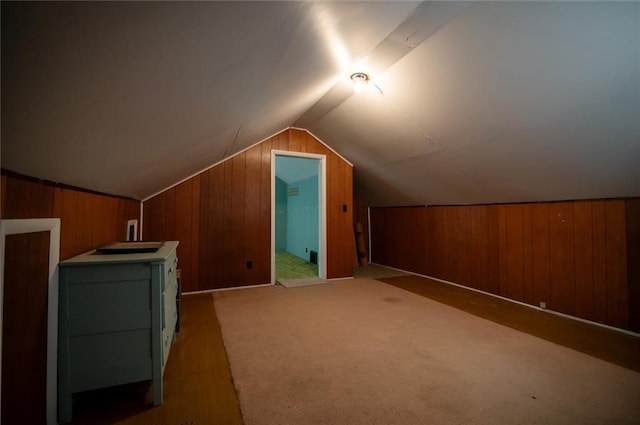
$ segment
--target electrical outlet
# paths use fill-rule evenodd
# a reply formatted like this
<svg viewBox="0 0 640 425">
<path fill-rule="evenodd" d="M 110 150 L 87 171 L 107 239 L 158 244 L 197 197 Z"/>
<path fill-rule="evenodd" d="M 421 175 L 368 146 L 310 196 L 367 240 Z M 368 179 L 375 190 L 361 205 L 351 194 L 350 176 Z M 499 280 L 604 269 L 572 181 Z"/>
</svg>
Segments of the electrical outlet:
<svg viewBox="0 0 640 425">
<path fill-rule="evenodd" d="M 546 309 L 547 305 L 546 307 L 546 302 L 542 301 L 539 304 L 541 309 Z"/>
<path fill-rule="evenodd" d="M 248 260 L 246 264 L 247 269 L 252 269 L 252 261 L 250 260 Z"/>
</svg>

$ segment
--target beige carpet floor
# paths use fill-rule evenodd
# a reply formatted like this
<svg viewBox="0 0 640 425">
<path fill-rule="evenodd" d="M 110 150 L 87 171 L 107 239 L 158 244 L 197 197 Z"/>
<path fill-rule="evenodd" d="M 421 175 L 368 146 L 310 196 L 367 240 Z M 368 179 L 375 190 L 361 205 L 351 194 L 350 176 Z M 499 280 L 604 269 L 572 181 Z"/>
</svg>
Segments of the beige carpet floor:
<svg viewBox="0 0 640 425">
<path fill-rule="evenodd" d="M 214 299 L 245 424 L 531 424 L 640 424 L 640 374 L 633 371 L 486 320 L 367 277 L 289 290 L 280 286 L 274 286 L 216 293 Z"/>
</svg>

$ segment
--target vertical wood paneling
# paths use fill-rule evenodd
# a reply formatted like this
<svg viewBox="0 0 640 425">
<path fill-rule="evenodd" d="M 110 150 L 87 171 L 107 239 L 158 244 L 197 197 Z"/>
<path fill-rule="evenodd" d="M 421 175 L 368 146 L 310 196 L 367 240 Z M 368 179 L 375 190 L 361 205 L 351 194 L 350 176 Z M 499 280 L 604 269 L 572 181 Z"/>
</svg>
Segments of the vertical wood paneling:
<svg viewBox="0 0 640 425">
<path fill-rule="evenodd" d="M 219 166 L 209 170 L 209 190 L 207 202 L 208 206 L 201 214 L 209 215 L 209 222 L 207 235 L 203 235 L 207 240 L 209 250 L 205 257 L 201 256 L 201 262 L 205 262 L 208 266 L 205 285 L 200 287 L 203 289 L 218 288 L 223 287 L 224 283 L 230 280 L 229 264 L 226 252 L 229 248 L 229 242 L 226 242 L 226 238 L 230 237 L 230 221 L 225 221 L 227 214 L 225 204 L 229 204 L 229 200 L 225 193 L 225 186 L 226 162 Z"/>
<path fill-rule="evenodd" d="M 375 262 L 425 274 L 501 295 L 537 306 L 543 301 L 552 310 L 624 328 L 638 330 L 640 287 L 640 199 L 623 201 L 594 201 L 480 206 L 427 207 L 423 215 L 412 215 L 400 208 L 371 208 L 372 254 Z M 409 237 L 406 229 L 423 226 L 425 236 L 422 248 L 414 247 L 426 253 L 419 259 L 406 260 L 411 256 L 403 251 Z"/>
<path fill-rule="evenodd" d="M 456 240 L 458 255 L 453 255 L 457 260 L 454 266 L 457 271 L 457 281 L 464 285 L 472 286 L 473 276 L 473 270 L 471 266 L 473 262 L 474 253 L 472 249 L 471 238 L 471 207 L 466 206 L 462 206 L 457 209 L 457 214 L 454 215 L 456 223 Z"/>
<path fill-rule="evenodd" d="M 176 189 L 175 187 L 165 192 L 165 199 L 166 213 L 165 224 L 166 228 L 165 230 L 169 236 L 166 240 L 176 240 L 176 229 L 175 225 L 176 213 Z"/>
<path fill-rule="evenodd" d="M 354 258 L 352 180 L 352 168 L 305 131 L 291 129 L 283 132 L 227 160 L 191 179 L 184 183 L 198 181 L 198 189 L 192 188 L 191 213 L 181 212 L 185 201 L 164 201 L 171 189 L 145 201 L 145 235 L 148 229 L 159 238 L 169 233 L 166 227 L 167 216 L 174 217 L 176 229 L 185 229 L 189 226 L 177 223 L 191 217 L 191 256 L 198 259 L 186 258 L 182 250 L 180 260 L 183 268 L 186 260 L 191 263 L 199 280 L 190 283 L 183 279 L 183 287 L 189 290 L 200 290 L 243 285 L 269 283 L 271 275 L 271 149 L 295 150 L 327 155 L 327 266 L 329 278 L 351 276 Z M 247 260 L 252 262 L 252 269 L 247 269 Z M 347 205 L 347 211 L 343 212 L 342 205 Z"/>
<path fill-rule="evenodd" d="M 166 220 L 166 193 L 163 192 L 155 197 L 145 204 L 143 209 L 144 213 L 144 219 L 143 223 L 144 227 L 143 236 L 144 240 L 169 240 L 170 238 Z"/>
<path fill-rule="evenodd" d="M 424 207 L 399 207 L 397 208 L 371 208 L 371 220 L 372 234 L 371 234 L 373 261 L 378 262 L 404 270 L 417 271 L 421 270 L 422 266 L 424 248 L 426 244 L 426 212 Z"/>
<path fill-rule="evenodd" d="M 488 249 L 487 259 L 488 263 L 487 268 L 487 274 L 488 292 L 495 294 L 499 294 L 500 264 L 499 242 L 500 238 L 499 233 L 499 207 L 495 205 L 487 206 L 487 251 Z"/>
<path fill-rule="evenodd" d="M 30 208 L 30 200 L 31 196 L 30 189 L 30 185 L 23 179 L 13 178 L 9 178 L 6 185 L 7 195 L 6 200 L 5 219 L 24 218 L 32 218 Z"/>
<path fill-rule="evenodd" d="M 607 323 L 607 292 L 606 269 L 606 222 L 605 201 L 596 201 L 592 203 L 592 262 L 593 280 L 594 302 L 594 320 L 603 323 Z"/>
<path fill-rule="evenodd" d="M 200 282 L 200 249 L 200 226 L 201 222 L 200 211 L 201 187 L 201 175 L 197 175 L 191 179 L 190 179 L 192 186 L 191 212 L 192 234 L 192 241 L 190 258 L 184 258 L 180 266 L 184 268 L 183 264 L 190 260 L 191 266 L 191 276 L 189 280 L 183 282 L 182 291 L 187 292 L 198 290 L 198 282 Z"/>
<path fill-rule="evenodd" d="M 549 211 L 548 204 L 535 204 L 531 206 L 532 214 L 532 256 L 533 300 L 532 304 L 539 306 L 542 301 L 549 306 L 550 294 L 550 268 L 549 245 Z"/>
<path fill-rule="evenodd" d="M 22 235 L 10 235 L 6 237 L 6 249 L 4 273 L 4 293 L 2 367 L 2 423 L 45 423 L 46 409 L 46 361 L 48 264 L 49 232 L 39 232 Z"/>
<path fill-rule="evenodd" d="M 7 192 L 6 186 L 7 188 L 7 176 L 3 174 L 1 175 L 0 176 L 0 217 L 4 218 L 5 216 L 6 190 Z"/>
<path fill-rule="evenodd" d="M 498 208 L 498 229 L 499 243 L 498 247 L 499 253 L 499 283 L 498 294 L 504 296 L 508 293 L 508 270 L 509 260 L 507 256 L 508 249 L 507 228 L 507 206 L 501 205 Z"/>
<path fill-rule="evenodd" d="M 97 194 L 70 188 L 57 187 L 25 177 L 8 175 L 6 179 L 4 218 L 48 218 L 53 217 L 61 219 L 61 259 L 65 259 L 105 244 L 124 239 L 127 220 L 139 218 L 139 202 L 132 200 Z M 120 204 L 124 205 L 123 212 L 120 212 Z"/>
<path fill-rule="evenodd" d="M 293 131 L 289 133 L 289 145 L 287 148 L 287 150 L 295 152 L 301 152 L 301 133 L 298 131 Z"/>
<path fill-rule="evenodd" d="M 199 240 L 198 249 L 199 252 L 198 257 L 198 271 L 199 280 L 189 286 L 200 289 L 207 289 L 211 288 L 213 284 L 209 275 L 209 266 L 212 260 L 209 243 L 209 225 L 210 217 L 213 212 L 209 208 L 209 189 L 210 173 L 214 170 L 212 169 L 199 174 L 200 186 L 200 199 L 199 203 L 200 207 L 199 222 L 200 220 L 198 242 Z"/>
<path fill-rule="evenodd" d="M 261 259 L 260 252 L 262 246 L 258 243 L 260 240 L 260 223 L 261 201 L 262 192 L 256 192 L 261 186 L 261 150 L 260 146 L 256 146 L 245 152 L 245 181 L 244 202 L 245 206 L 244 213 L 244 236 L 243 247 L 245 251 L 245 261 L 251 261 L 252 265 L 251 269 L 245 267 L 245 277 L 244 281 L 248 284 L 265 278 L 264 270 L 268 270 L 268 264 Z"/>
<path fill-rule="evenodd" d="M 469 219 L 470 225 L 470 247 L 472 255 L 468 262 L 471 277 L 466 285 L 478 289 L 483 290 L 487 290 L 486 275 L 487 252 L 486 241 L 486 207 L 480 206 L 470 207 L 470 215 Z"/>
<path fill-rule="evenodd" d="M 336 159 L 334 159 L 337 180 L 334 180 L 340 184 L 336 187 L 337 196 L 335 209 L 336 213 L 336 223 L 334 241 L 340 240 L 339 239 L 340 234 L 346 233 L 348 235 L 353 233 L 351 229 L 345 229 L 344 224 L 344 219 L 350 209 L 349 207 L 350 201 L 347 201 L 347 197 L 345 192 L 345 188 L 343 183 L 345 178 L 345 168 L 341 166 L 340 162 Z M 352 258 L 351 251 L 350 252 L 346 243 L 340 243 L 335 245 L 335 249 L 337 253 L 335 264 L 336 268 L 330 276 L 334 277 L 338 277 L 341 275 L 341 271 L 345 269 Z M 346 206 L 347 211 L 343 211 L 343 206 Z"/>
<path fill-rule="evenodd" d="M 46 389 L 45 385 L 48 270 L 49 232 L 41 232 L 25 235 L 10 235 L 6 240 L 5 267 L 2 271 L 5 275 L 3 338 L 3 419 L 3 423 L 44 423 Z M 23 176 L 2 174 L 2 219 L 61 218 L 60 253 L 62 261 L 80 253 L 123 238 L 127 220 L 139 218 L 139 202 L 65 187 L 60 187 Z"/>
<path fill-rule="evenodd" d="M 344 254 L 342 267 L 339 274 L 342 275 L 346 272 L 351 275 L 353 269 L 357 264 L 357 256 L 355 246 L 355 233 L 352 223 L 354 211 L 353 196 L 353 167 L 343 167 L 343 176 L 342 180 L 343 192 L 343 202 L 347 207 L 347 211 L 342 212 L 341 221 L 342 230 L 344 237 L 340 238 L 344 247 Z M 351 237 L 346 237 L 347 235 L 351 235 Z"/>
<path fill-rule="evenodd" d="M 523 243 L 523 302 L 530 304 L 534 304 L 533 267 L 533 251 L 532 206 L 529 204 L 523 204 L 522 207 Z"/>
<path fill-rule="evenodd" d="M 192 237 L 198 232 L 194 232 L 191 207 L 192 207 L 192 198 L 199 198 L 199 192 L 197 197 L 193 195 L 193 190 L 192 179 L 175 186 L 174 197 L 174 235 L 173 239 L 181 241 L 177 249 L 177 254 L 179 261 L 179 268 L 181 271 L 181 283 L 183 291 L 187 287 L 186 291 L 190 290 L 189 286 L 193 280 L 191 264 L 192 248 Z"/>
<path fill-rule="evenodd" d="M 448 208 L 444 210 L 445 230 L 447 244 L 445 246 L 445 266 L 444 279 L 451 281 L 455 281 L 459 280 L 458 264 L 459 258 L 457 255 L 450 255 L 458 249 L 457 230 L 457 213 L 454 209 Z"/>
<path fill-rule="evenodd" d="M 554 203 L 549 205 L 550 244 L 551 248 L 550 253 L 550 308 L 568 314 L 575 315 L 575 292 L 574 269 L 573 263 L 574 251 L 573 207 L 571 203 Z"/>
<path fill-rule="evenodd" d="M 590 320 L 595 320 L 595 314 L 593 272 L 593 229 L 592 202 L 575 202 L 573 205 L 574 209 L 573 213 L 574 219 L 574 247 L 575 253 L 574 264 L 574 268 L 576 288 L 576 316 Z"/>
<path fill-rule="evenodd" d="M 332 241 L 334 247 L 333 251 L 335 255 L 333 263 L 335 266 L 328 277 L 340 277 L 346 274 L 351 275 L 354 264 L 353 261 L 354 256 L 353 251 L 353 230 L 350 224 L 352 219 L 351 192 L 347 192 L 345 181 L 351 181 L 350 177 L 350 169 L 347 173 L 347 167 L 343 167 L 342 161 L 335 157 L 331 157 L 336 171 L 336 184 L 333 190 L 335 195 L 336 202 L 334 207 L 336 215 L 334 233 Z"/>
<path fill-rule="evenodd" d="M 53 186 L 33 182 L 30 183 L 31 189 L 31 195 L 30 216 L 33 218 L 45 218 L 52 217 L 53 212 L 54 194 L 54 190 Z"/>
<path fill-rule="evenodd" d="M 64 189 L 56 187 L 58 188 L 54 188 L 54 194 L 53 213 L 53 217 L 62 217 L 63 203 L 63 190 Z"/>
<path fill-rule="evenodd" d="M 446 257 L 448 250 L 448 241 L 449 239 L 446 234 L 446 208 L 440 207 L 436 207 L 434 208 L 428 208 L 429 216 L 428 221 L 433 224 L 433 226 L 429 233 L 433 238 L 433 249 L 429 249 L 432 254 L 432 264 L 431 266 L 434 270 L 434 276 L 445 280 L 446 270 Z"/>
<path fill-rule="evenodd" d="M 500 254 L 501 258 L 505 258 L 503 266 L 507 268 L 503 275 L 506 281 L 501 284 L 501 295 L 513 299 L 520 301 L 524 301 L 524 254 L 523 250 L 524 246 L 523 239 L 523 205 L 508 205 L 504 207 L 502 230 L 506 233 L 501 238 L 503 241 L 503 250 Z"/>
<path fill-rule="evenodd" d="M 640 199 L 625 201 L 626 246 L 627 260 L 627 274 L 628 296 L 629 316 L 629 329 L 640 333 Z"/>
<path fill-rule="evenodd" d="M 605 203 L 606 225 L 606 260 L 607 311 L 607 322 L 618 327 L 627 327 L 629 318 L 628 315 L 628 289 L 626 281 L 627 276 L 626 261 L 625 201 L 608 201 Z"/>
<path fill-rule="evenodd" d="M 61 238 L 61 258 L 69 258 L 77 254 L 82 253 L 81 244 L 79 239 L 82 232 L 81 223 L 78 217 L 80 192 L 63 190 L 60 194 L 62 197 L 62 208 L 61 231 L 66 233 L 67 238 Z"/>
<path fill-rule="evenodd" d="M 261 196 L 259 226 L 259 236 L 257 239 L 259 246 L 260 263 L 265 265 L 260 276 L 256 276 L 256 282 L 270 282 L 271 278 L 271 192 L 272 188 L 271 171 L 271 160 L 272 140 L 267 140 L 260 144 L 261 156 L 261 169 L 260 192 Z"/>
<path fill-rule="evenodd" d="M 230 286 L 246 285 L 245 276 L 246 265 L 245 250 L 245 178 L 245 152 L 232 158 L 230 162 L 232 166 L 231 173 L 231 203 L 229 211 L 231 215 L 231 250 L 230 263 L 231 275 Z"/>
<path fill-rule="evenodd" d="M 277 149 L 289 151 L 289 144 L 291 131 L 287 131 L 279 134 L 278 138 L 279 144 L 278 143 L 279 148 Z"/>
</svg>

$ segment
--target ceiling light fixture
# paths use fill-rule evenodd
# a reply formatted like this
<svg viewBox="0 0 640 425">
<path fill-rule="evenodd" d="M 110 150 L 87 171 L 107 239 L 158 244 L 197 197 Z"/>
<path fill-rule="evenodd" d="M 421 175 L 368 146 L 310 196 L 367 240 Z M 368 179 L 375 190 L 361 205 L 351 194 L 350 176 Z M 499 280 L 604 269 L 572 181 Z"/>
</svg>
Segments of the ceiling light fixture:
<svg viewBox="0 0 640 425">
<path fill-rule="evenodd" d="M 374 89 L 382 95 L 382 90 L 371 80 L 368 74 L 361 72 L 355 72 L 350 77 L 354 84 L 353 88 L 355 93 L 360 93 L 364 88 L 369 87 Z"/>
<path fill-rule="evenodd" d="M 369 80 L 369 76 L 365 73 L 357 72 L 358 73 L 353 73 L 350 78 L 353 82 L 354 86 L 354 92 L 359 93 L 361 92 L 364 87 L 368 84 Z"/>
</svg>

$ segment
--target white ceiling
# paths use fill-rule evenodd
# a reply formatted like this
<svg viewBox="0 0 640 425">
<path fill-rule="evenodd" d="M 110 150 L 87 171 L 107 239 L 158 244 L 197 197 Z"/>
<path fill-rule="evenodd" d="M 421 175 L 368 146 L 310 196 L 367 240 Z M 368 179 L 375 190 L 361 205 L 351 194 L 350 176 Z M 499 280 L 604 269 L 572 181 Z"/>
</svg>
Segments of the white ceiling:
<svg viewBox="0 0 640 425">
<path fill-rule="evenodd" d="M 640 196 L 640 2 L 262 2 L 2 3 L 2 167 L 24 174 L 99 191 L 143 199 L 291 125 L 306 128 L 355 164 L 355 190 L 373 205 L 428 204 L 465 204 Z M 385 95 L 368 92 L 353 95 L 347 76 L 356 71 L 369 72 Z"/>
</svg>

